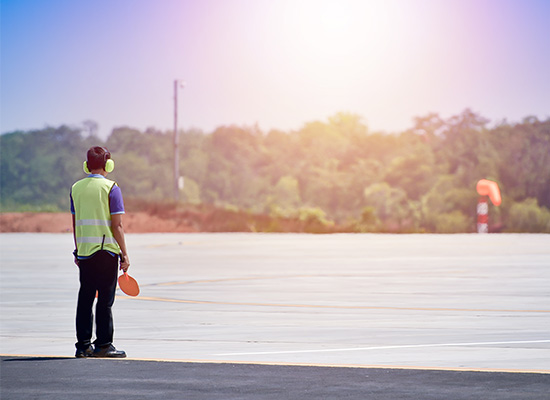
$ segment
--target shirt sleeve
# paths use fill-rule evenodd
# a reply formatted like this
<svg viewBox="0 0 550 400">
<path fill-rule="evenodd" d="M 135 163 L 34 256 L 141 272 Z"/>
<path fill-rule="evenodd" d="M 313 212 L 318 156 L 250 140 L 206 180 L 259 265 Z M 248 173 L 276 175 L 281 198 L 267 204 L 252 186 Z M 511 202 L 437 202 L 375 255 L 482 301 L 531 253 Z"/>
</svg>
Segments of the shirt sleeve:
<svg viewBox="0 0 550 400">
<path fill-rule="evenodd" d="M 118 185 L 114 185 L 114 186 L 110 192 L 109 197 L 110 207 L 110 211 L 111 215 L 116 214 L 124 214 L 125 212 L 122 194 L 120 187 Z"/>
<path fill-rule="evenodd" d="M 71 190 L 70 197 L 70 209 L 72 214 L 75 215 L 74 201 L 73 200 L 72 196 L 72 192 Z"/>
</svg>

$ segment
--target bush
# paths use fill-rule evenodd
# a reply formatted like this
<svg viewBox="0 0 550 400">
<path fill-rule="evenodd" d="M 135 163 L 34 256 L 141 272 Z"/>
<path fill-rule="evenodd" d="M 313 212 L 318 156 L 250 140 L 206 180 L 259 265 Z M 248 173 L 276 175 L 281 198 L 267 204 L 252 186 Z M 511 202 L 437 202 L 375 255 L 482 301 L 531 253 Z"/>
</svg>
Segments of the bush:
<svg viewBox="0 0 550 400">
<path fill-rule="evenodd" d="M 376 210 L 373 206 L 368 206 L 363 208 L 360 219 L 354 223 L 354 229 L 358 232 L 376 232 L 380 230 L 380 225 L 381 223 L 379 219 L 376 215 Z"/>
<path fill-rule="evenodd" d="M 457 233 L 470 232 L 474 229 L 469 218 L 465 216 L 462 212 L 456 210 L 449 213 L 445 213 L 441 214 L 435 216 L 435 229 L 437 233 Z"/>
<path fill-rule="evenodd" d="M 507 232 L 519 232 L 542 233 L 550 233 L 550 211 L 545 207 L 539 207 L 537 200 L 534 198 L 528 198 L 522 202 L 513 204 L 510 209 L 505 223 Z"/>
<path fill-rule="evenodd" d="M 326 214 L 321 208 L 317 207 L 303 207 L 298 210 L 298 219 L 303 222 L 310 223 L 319 223 L 322 225 L 330 225 L 334 224 L 326 219 Z"/>
</svg>

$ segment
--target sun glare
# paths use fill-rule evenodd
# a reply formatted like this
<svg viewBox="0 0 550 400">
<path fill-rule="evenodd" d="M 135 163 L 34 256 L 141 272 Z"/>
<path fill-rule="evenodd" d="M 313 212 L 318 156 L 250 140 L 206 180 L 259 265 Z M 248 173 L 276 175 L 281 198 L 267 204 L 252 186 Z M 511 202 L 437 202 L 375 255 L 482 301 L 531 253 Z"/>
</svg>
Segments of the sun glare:
<svg viewBox="0 0 550 400">
<path fill-rule="evenodd" d="M 301 0 L 286 4 L 282 39 L 286 48 L 293 51 L 292 59 L 300 60 L 304 63 L 303 67 L 313 71 L 321 69 L 329 73 L 344 63 L 368 64 L 368 59 L 376 57 L 388 50 L 388 45 L 400 34 L 399 13 L 395 2 L 387 1 L 365 1 Z"/>
</svg>

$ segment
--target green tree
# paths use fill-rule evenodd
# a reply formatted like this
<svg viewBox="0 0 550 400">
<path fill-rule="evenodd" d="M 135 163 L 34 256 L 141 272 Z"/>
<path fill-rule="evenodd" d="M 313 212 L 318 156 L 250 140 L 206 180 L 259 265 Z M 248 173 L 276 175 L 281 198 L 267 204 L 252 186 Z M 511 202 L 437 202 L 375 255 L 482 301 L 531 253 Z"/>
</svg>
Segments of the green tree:
<svg viewBox="0 0 550 400">
<path fill-rule="evenodd" d="M 418 206 L 413 202 L 408 199 L 406 193 L 403 189 L 391 187 L 387 182 L 372 184 L 364 190 L 365 202 L 376 210 L 375 216 L 382 221 L 387 230 L 393 231 L 410 230 L 414 230 L 418 222 Z"/>
<path fill-rule="evenodd" d="M 413 200 L 419 200 L 421 196 L 425 194 L 433 184 L 436 178 L 435 171 L 435 160 L 432 152 L 425 147 L 419 146 L 406 156 L 397 157 L 392 161 L 387 169 L 386 176 L 384 180 L 394 187 L 400 188 L 404 190 L 409 198 Z"/>
<path fill-rule="evenodd" d="M 182 192 L 183 201 L 192 204 L 201 204 L 201 199 L 200 188 L 198 184 L 194 180 L 190 178 L 184 178 L 184 186 Z"/>
<path fill-rule="evenodd" d="M 40 209 L 44 207 L 50 209 L 67 210 L 69 206 L 69 194 L 70 186 L 83 174 L 82 167 L 86 151 L 92 142 L 101 143 L 98 139 L 92 136 L 84 139 L 80 129 L 75 129 L 64 125 L 57 128 L 49 127 L 42 130 L 24 132 L 20 131 L 6 134 L 0 136 L 0 183 L 2 210 L 15 209 L 27 205 Z"/>
<path fill-rule="evenodd" d="M 455 176 L 451 175 L 441 175 L 433 187 L 421 198 L 422 224 L 427 230 L 434 232 L 455 232 L 461 230 L 454 230 L 441 226 L 448 226 L 450 222 L 454 220 L 463 232 L 470 232 L 474 231 L 476 222 L 476 211 L 478 195 L 473 184 L 471 188 L 463 187 Z"/>
<path fill-rule="evenodd" d="M 550 174 L 548 166 L 550 162 L 550 119 L 544 122 L 540 122 L 535 118 L 527 118 L 520 124 L 512 125 L 502 125 L 494 129 L 490 135 L 493 146 L 496 150 L 492 158 L 497 165 L 498 175 L 502 183 L 502 187 L 516 202 L 530 197 L 536 198 L 539 204 L 550 209 Z"/>
<path fill-rule="evenodd" d="M 299 187 L 297 179 L 291 176 L 282 176 L 279 180 L 273 189 L 273 200 L 275 204 L 285 209 L 296 209 L 302 204 Z"/>
</svg>

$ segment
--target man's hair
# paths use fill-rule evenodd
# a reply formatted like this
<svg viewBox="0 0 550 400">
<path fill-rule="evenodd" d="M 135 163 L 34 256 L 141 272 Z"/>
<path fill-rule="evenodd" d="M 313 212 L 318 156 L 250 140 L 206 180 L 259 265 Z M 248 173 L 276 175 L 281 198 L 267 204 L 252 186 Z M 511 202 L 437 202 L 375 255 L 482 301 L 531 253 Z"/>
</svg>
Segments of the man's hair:
<svg viewBox="0 0 550 400">
<path fill-rule="evenodd" d="M 111 158 L 110 152 L 105 148 L 98 146 L 94 146 L 89 149 L 87 153 L 87 165 L 89 170 L 102 169 L 105 167 L 106 160 Z"/>
</svg>

